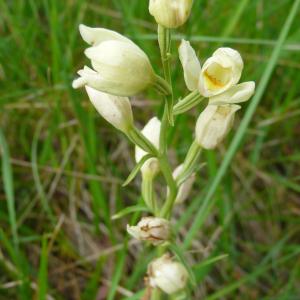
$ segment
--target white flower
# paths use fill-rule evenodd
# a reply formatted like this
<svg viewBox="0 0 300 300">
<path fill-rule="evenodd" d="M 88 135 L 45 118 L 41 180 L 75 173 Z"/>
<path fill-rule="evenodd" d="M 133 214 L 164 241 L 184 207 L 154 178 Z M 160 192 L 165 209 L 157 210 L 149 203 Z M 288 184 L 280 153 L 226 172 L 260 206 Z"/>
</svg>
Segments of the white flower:
<svg viewBox="0 0 300 300">
<path fill-rule="evenodd" d="M 195 173 L 194 173 L 184 181 L 180 186 L 178 190 L 175 202 L 177 204 L 183 203 L 187 198 L 189 195 L 195 180 Z M 175 180 L 179 177 L 181 173 L 183 168 L 183 164 L 180 164 L 173 172 L 173 177 Z"/>
<path fill-rule="evenodd" d="M 90 100 L 96 109 L 103 118 L 110 123 L 115 127 L 120 130 L 126 133 L 129 128 L 133 126 L 133 118 L 131 106 L 129 99 L 125 97 L 121 97 L 108 94 L 98 91 L 86 85 L 86 90 Z"/>
<path fill-rule="evenodd" d="M 136 226 L 131 226 L 127 225 L 127 231 L 130 235 L 139 240 L 151 242 L 153 245 L 159 245 L 163 243 L 169 239 L 171 234 L 170 226 L 170 222 L 166 219 L 154 217 L 143 217 Z"/>
<path fill-rule="evenodd" d="M 142 132 L 147 139 L 158 149 L 159 147 L 159 140 L 160 134 L 161 124 L 160 120 L 156 117 L 154 117 L 150 119 L 141 132 Z M 145 176 L 152 176 L 154 177 L 159 171 L 159 164 L 157 158 L 149 158 L 143 165 L 141 169 L 142 175 Z M 147 153 L 139 147 L 137 145 L 135 148 L 135 159 L 137 163 L 144 157 Z"/>
<path fill-rule="evenodd" d="M 182 40 L 179 50 L 179 55 L 184 72 L 184 76 L 187 87 L 191 91 L 199 90 L 200 94 L 206 97 L 211 97 L 223 93 L 238 83 L 240 79 L 243 68 L 243 61 L 238 51 L 230 48 L 220 48 L 215 51 L 211 57 L 207 59 L 202 68 L 193 48 L 191 46 L 189 42 Z"/>
<path fill-rule="evenodd" d="M 196 126 L 196 141 L 202 148 L 207 149 L 214 149 L 224 138 L 228 133 L 233 126 L 234 116 L 236 111 L 240 109 L 239 105 L 230 104 L 226 105 L 208 105 L 200 115 L 197 121 Z"/>
<path fill-rule="evenodd" d="M 193 0 L 149 0 L 149 12 L 155 19 L 158 24 L 162 25 L 167 28 L 176 28 L 184 24 L 187 20 L 190 14 L 193 3 Z"/>
<path fill-rule="evenodd" d="M 83 39 L 92 46 L 85 50 L 85 55 L 89 58 L 94 69 L 85 68 L 77 73 L 81 76 L 73 82 L 73 87 L 78 88 L 86 85 L 98 90 L 104 92 L 120 96 L 130 96 L 135 95 L 154 83 L 155 79 L 155 75 L 147 55 L 135 44 L 132 41 L 116 32 L 102 28 L 91 28 L 84 25 L 80 25 L 79 29 Z"/>
<path fill-rule="evenodd" d="M 243 69 L 243 61 L 240 54 L 236 50 L 229 48 L 218 48 L 213 54 L 204 64 L 201 71 L 199 81 L 199 90 L 202 95 L 208 97 L 216 95 L 221 93 L 227 90 L 234 85 L 238 83 Z"/>
<path fill-rule="evenodd" d="M 209 104 L 218 104 L 216 105 L 225 104 L 231 104 L 244 102 L 248 101 L 250 97 L 254 94 L 255 88 L 255 83 L 252 81 L 235 85 L 228 90 L 218 95 L 209 98 Z"/>
<path fill-rule="evenodd" d="M 159 288 L 163 291 L 168 294 L 172 294 L 177 292 L 183 289 L 186 285 L 188 277 L 188 273 L 185 267 L 181 263 L 173 261 L 168 254 L 167 254 L 151 262 L 148 267 L 149 285 L 153 288 Z"/>
</svg>

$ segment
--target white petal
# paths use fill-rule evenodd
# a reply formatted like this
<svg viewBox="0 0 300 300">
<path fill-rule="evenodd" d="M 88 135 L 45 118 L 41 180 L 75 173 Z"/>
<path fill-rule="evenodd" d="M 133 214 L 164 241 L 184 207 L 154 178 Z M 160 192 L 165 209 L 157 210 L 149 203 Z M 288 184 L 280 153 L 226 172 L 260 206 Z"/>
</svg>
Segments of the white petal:
<svg viewBox="0 0 300 300">
<path fill-rule="evenodd" d="M 87 25 L 80 24 L 79 26 L 79 30 L 82 37 L 84 41 L 91 45 L 95 46 L 98 45 L 104 41 L 112 40 L 116 40 L 130 43 L 134 43 L 129 39 L 122 35 L 114 31 L 103 28 L 94 28 L 86 26 Z"/>
<path fill-rule="evenodd" d="M 220 47 L 222 48 L 218 48 L 213 54 L 213 56 L 221 56 L 224 60 L 225 62 L 226 58 L 230 61 L 229 64 L 233 64 L 231 63 L 234 62 L 238 68 L 243 69 L 244 65 L 243 60 L 240 54 L 237 50 L 227 47 Z"/>
<path fill-rule="evenodd" d="M 95 89 L 108 92 L 111 85 L 112 87 L 114 83 L 108 81 L 101 77 L 98 73 L 87 67 L 84 67 L 84 69 L 82 69 L 77 72 L 80 76 L 80 77 L 74 80 L 72 84 L 73 88 L 79 88 L 87 85 Z"/>
<path fill-rule="evenodd" d="M 185 84 L 186 82 L 187 88 L 191 91 L 193 91 L 197 89 L 199 77 L 201 70 L 201 66 L 196 54 L 194 50 L 188 41 L 182 40 L 179 49 L 179 58 L 181 62 L 183 68 L 184 74 Z"/>
<path fill-rule="evenodd" d="M 209 103 L 212 104 L 218 104 L 216 105 L 224 104 L 228 104 L 239 103 L 244 102 L 250 99 L 250 97 L 254 94 L 255 88 L 255 82 L 251 81 L 250 82 L 246 82 L 236 85 L 232 87 L 228 90 L 221 94 L 214 96 L 209 99 Z"/>
<path fill-rule="evenodd" d="M 101 76 L 102 80 L 109 82 L 103 91 L 113 94 L 123 96 L 129 96 L 137 94 L 152 84 L 155 79 L 155 75 L 150 62 L 146 54 L 141 49 L 134 45 L 119 41 L 106 41 L 97 46 L 91 47 L 85 50 L 86 56 L 91 59 L 92 66 Z"/>
<path fill-rule="evenodd" d="M 235 112 L 241 108 L 239 105 L 230 104 L 226 105 L 208 105 L 205 109 L 200 115 L 197 121 L 196 126 L 196 140 L 200 146 L 206 149 L 214 149 L 226 136 L 232 127 L 234 119 Z"/>
<path fill-rule="evenodd" d="M 131 106 L 129 99 L 125 97 L 114 96 L 106 93 L 101 92 L 93 88 L 86 86 L 86 90 L 91 101 L 101 116 L 118 129 L 125 132 L 129 129 L 133 122 L 133 117 L 132 113 Z"/>
</svg>

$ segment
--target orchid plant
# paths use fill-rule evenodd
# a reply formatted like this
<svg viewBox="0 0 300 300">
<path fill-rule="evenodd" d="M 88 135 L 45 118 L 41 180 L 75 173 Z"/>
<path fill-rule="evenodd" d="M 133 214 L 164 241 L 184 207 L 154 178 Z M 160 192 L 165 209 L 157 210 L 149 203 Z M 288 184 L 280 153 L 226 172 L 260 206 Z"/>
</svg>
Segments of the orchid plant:
<svg viewBox="0 0 300 300">
<path fill-rule="evenodd" d="M 174 240 L 170 222 L 174 206 L 184 202 L 188 197 L 194 181 L 202 149 L 214 149 L 221 143 L 232 128 L 236 112 L 241 108 L 238 104 L 249 100 L 255 89 L 255 82 L 239 83 L 244 65 L 242 58 L 238 51 L 230 48 L 219 48 L 204 63 L 202 67 L 195 51 L 188 41 L 182 40 L 178 50 L 186 86 L 190 93 L 176 103 L 173 96 L 170 64 L 171 30 L 184 24 L 190 16 L 193 0 L 149 0 L 149 11 L 158 24 L 158 37 L 164 77 L 155 74 L 149 59 L 143 50 L 126 37 L 116 32 L 102 28 L 92 28 L 81 24 L 79 28 L 82 39 L 91 46 L 85 50 L 85 54 L 90 61 L 92 68 L 86 66 L 78 72 L 79 77 L 73 81 L 73 88 L 85 87 L 90 100 L 100 115 L 116 128 L 124 133 L 135 146 L 135 155 L 136 165 L 126 180 L 125 186 L 140 172 L 141 176 L 141 193 L 150 215 L 142 218 L 135 226 L 127 226 L 128 233 L 134 238 L 157 247 L 157 258 L 149 264 L 146 279 L 147 290 L 152 300 L 161 299 L 162 294 L 184 297 L 187 284 L 192 275 L 188 266 L 182 258 L 176 259 L 171 255 L 175 247 L 170 247 Z M 183 162 L 173 170 L 168 158 L 168 147 L 166 137 L 170 128 L 174 125 L 174 116 L 184 113 L 196 106 L 208 97 L 207 107 L 200 113 L 195 126 L 195 138 L 189 149 Z M 141 131 L 134 124 L 134 118 L 129 97 L 150 88 L 154 88 L 158 93 L 164 102 L 164 110 L 162 118 L 152 117 Z M 166 185 L 166 192 L 161 200 L 156 196 L 154 187 L 156 178 L 159 173 L 163 175 Z"/>
</svg>

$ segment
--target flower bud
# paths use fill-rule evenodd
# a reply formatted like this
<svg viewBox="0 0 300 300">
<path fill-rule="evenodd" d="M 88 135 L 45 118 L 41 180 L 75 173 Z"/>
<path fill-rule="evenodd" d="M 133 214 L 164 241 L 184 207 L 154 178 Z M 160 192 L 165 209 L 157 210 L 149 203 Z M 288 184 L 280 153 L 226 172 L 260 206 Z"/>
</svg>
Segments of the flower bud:
<svg viewBox="0 0 300 300">
<path fill-rule="evenodd" d="M 196 141 L 202 148 L 207 149 L 214 149 L 224 138 L 228 133 L 233 126 L 234 116 L 236 111 L 240 109 L 240 106 L 231 104 L 233 105 L 208 105 L 200 115 L 197 121 L 196 126 Z"/>
<path fill-rule="evenodd" d="M 213 54 L 204 64 L 201 71 L 199 81 L 199 90 L 202 95 L 206 97 L 209 97 L 220 94 L 239 82 L 243 68 L 243 61 L 240 54 L 236 50 L 229 48 L 218 48 Z"/>
<path fill-rule="evenodd" d="M 181 263 L 173 261 L 168 254 L 166 254 L 161 257 L 151 262 L 148 267 L 149 285 L 153 288 L 159 288 L 163 291 L 168 294 L 172 294 L 177 292 L 183 289 L 186 285 L 188 277 L 188 273 L 185 267 Z"/>
<path fill-rule="evenodd" d="M 147 139 L 158 149 L 159 147 L 159 141 L 161 124 L 160 120 L 156 117 L 152 117 L 154 118 L 150 119 L 141 132 L 142 132 Z M 143 176 L 147 176 L 154 177 L 159 171 L 159 164 L 157 158 L 149 158 L 144 164 L 141 169 L 142 174 Z M 135 159 L 137 163 L 144 157 L 147 153 L 139 147 L 137 145 L 135 148 Z"/>
<path fill-rule="evenodd" d="M 77 73 L 81 76 L 73 82 L 73 87 L 78 88 L 86 85 L 100 91 L 120 96 L 131 96 L 140 92 L 155 82 L 155 74 L 147 56 L 139 47 L 130 40 L 123 36 L 113 31 L 102 28 L 91 28 L 80 24 L 80 32 L 84 40 L 93 46 L 85 50 L 85 55 L 90 59 L 94 70 L 85 68 Z"/>
<path fill-rule="evenodd" d="M 146 241 L 148 241 L 154 245 L 159 245 L 163 243 L 169 239 L 170 237 L 171 232 L 170 228 L 170 224 L 168 220 L 162 218 L 152 217 L 143 217 L 136 226 L 131 226 L 127 225 L 127 232 L 135 238 L 139 240 Z"/>
<path fill-rule="evenodd" d="M 133 117 L 132 113 L 131 106 L 129 99 L 125 97 L 121 97 L 108 94 L 98 91 L 86 85 L 86 90 L 90 100 L 96 109 L 103 118 L 110 123 L 115 127 L 120 130 L 126 133 L 133 124 Z"/>
<path fill-rule="evenodd" d="M 177 204 L 183 203 L 187 198 L 189 195 L 195 180 L 195 173 L 194 173 L 184 181 L 180 186 L 178 190 L 175 202 Z M 173 178 L 176 180 L 180 175 L 183 169 L 183 164 L 180 164 L 173 172 Z"/>
<path fill-rule="evenodd" d="M 150 14 L 154 17 L 157 23 L 167 28 L 176 28 L 182 25 L 186 22 L 189 17 L 193 3 L 193 0 L 150 0 L 149 5 L 149 10 Z"/>
</svg>

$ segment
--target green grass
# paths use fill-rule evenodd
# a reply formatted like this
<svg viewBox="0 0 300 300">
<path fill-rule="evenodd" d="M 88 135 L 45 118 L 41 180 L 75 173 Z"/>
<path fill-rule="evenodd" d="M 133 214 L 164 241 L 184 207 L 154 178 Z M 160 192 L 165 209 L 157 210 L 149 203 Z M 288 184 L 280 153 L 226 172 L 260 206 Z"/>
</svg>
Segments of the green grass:
<svg viewBox="0 0 300 300">
<path fill-rule="evenodd" d="M 70 85 L 76 73 L 87 61 L 82 54 L 85 46 L 78 33 L 78 23 L 106 27 L 128 35 L 147 52 L 156 71 L 161 71 L 159 52 L 156 40 L 156 27 L 147 9 L 148 1 L 133 0 L 101 1 L 18 0 L 12 1 L 0 0 L 0 152 L 1 156 L 0 201 L 0 299 L 44 299 L 48 296 L 58 299 L 140 299 L 144 289 L 143 279 L 148 263 L 152 257 L 152 247 L 143 247 L 127 238 L 125 227 L 127 223 L 133 224 L 145 212 L 139 194 L 139 175 L 125 188 L 121 186 L 134 166 L 133 148 L 124 137 L 101 119 L 90 104 L 84 91 L 73 91 Z M 177 49 L 181 36 L 190 39 L 202 61 L 221 45 L 234 47 L 242 53 L 245 63 L 245 68 L 242 80 L 256 80 L 257 93 L 238 115 L 233 132 L 224 144 L 215 152 L 205 152 L 202 157 L 207 163 L 199 172 L 191 197 L 185 204 L 177 208 L 173 221 L 180 240 L 185 245 L 184 258 L 192 266 L 198 286 L 193 290 L 192 299 L 241 299 L 296 300 L 300 298 L 299 222 L 300 174 L 300 122 L 300 40 L 299 1 L 287 0 L 269 1 L 257 0 L 247 1 L 195 0 L 192 16 L 187 24 L 176 32 L 172 50 L 174 90 L 176 98 L 187 94 L 177 56 Z M 174 166 L 181 162 L 193 138 L 195 121 L 202 105 L 186 114 L 179 116 L 169 138 L 172 145 L 176 145 L 170 154 Z M 156 93 L 150 90 L 132 99 L 136 123 L 140 127 L 155 113 L 161 113 L 161 102 Z M 120 212 L 122 217 L 111 221 L 111 216 Z"/>
</svg>

